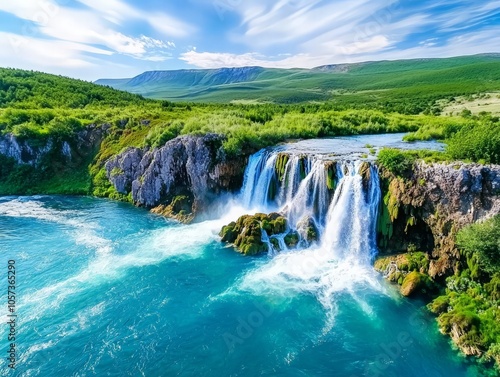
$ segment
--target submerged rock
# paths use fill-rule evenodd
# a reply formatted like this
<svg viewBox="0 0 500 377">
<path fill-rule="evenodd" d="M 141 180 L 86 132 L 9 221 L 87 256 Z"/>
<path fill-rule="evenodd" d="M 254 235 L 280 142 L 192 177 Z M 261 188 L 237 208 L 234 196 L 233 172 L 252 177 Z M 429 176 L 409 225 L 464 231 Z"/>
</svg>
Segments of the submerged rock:
<svg viewBox="0 0 500 377">
<path fill-rule="evenodd" d="M 320 236 L 319 231 L 313 218 L 309 217 L 305 217 L 301 219 L 297 225 L 297 232 L 303 240 L 307 241 L 308 244 L 318 241 Z"/>
<path fill-rule="evenodd" d="M 290 232 L 290 233 L 286 235 L 284 239 L 285 243 L 288 248 L 295 248 L 298 244 L 300 240 L 300 236 L 299 236 L 298 232 Z"/>
</svg>

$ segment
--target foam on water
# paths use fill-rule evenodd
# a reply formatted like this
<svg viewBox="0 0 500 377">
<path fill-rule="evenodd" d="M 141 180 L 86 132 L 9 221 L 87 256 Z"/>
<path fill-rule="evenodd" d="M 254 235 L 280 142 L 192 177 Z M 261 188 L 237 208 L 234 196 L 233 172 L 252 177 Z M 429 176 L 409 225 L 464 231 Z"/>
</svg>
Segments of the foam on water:
<svg viewBox="0 0 500 377">
<path fill-rule="evenodd" d="M 99 226 L 93 222 L 89 222 L 85 219 L 81 217 L 81 212 L 70 210 L 57 210 L 44 206 L 43 202 L 39 201 L 43 197 L 33 197 L 30 199 L 16 199 L 4 202 L 0 202 L 0 216 L 20 218 L 31 218 L 43 221 L 54 223 L 72 228 L 70 233 L 77 244 L 93 249 L 99 254 L 106 254 L 111 252 L 112 247 L 110 241 L 98 235 Z"/>
</svg>

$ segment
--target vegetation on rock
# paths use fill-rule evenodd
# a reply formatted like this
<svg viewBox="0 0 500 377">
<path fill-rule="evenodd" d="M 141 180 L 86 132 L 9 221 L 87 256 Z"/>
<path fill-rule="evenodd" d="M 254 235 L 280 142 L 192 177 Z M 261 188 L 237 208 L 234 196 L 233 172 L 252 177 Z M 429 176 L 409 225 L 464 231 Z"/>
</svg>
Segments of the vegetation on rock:
<svg viewBox="0 0 500 377">
<path fill-rule="evenodd" d="M 428 275 L 415 271 L 413 271 L 406 276 L 403 281 L 401 287 L 401 294 L 407 297 L 414 295 L 418 293 L 428 294 L 435 289 L 434 284 Z"/>
<path fill-rule="evenodd" d="M 173 198 L 168 205 L 161 205 L 156 207 L 151 210 L 153 213 L 161 215 L 170 218 L 174 219 L 186 224 L 192 222 L 194 218 L 194 214 L 192 208 L 192 198 L 186 195 L 180 195 Z"/>
<path fill-rule="evenodd" d="M 224 226 L 219 234 L 222 242 L 234 244 L 238 251 L 245 255 L 257 255 L 268 251 L 268 246 L 262 241 L 263 229 L 270 236 L 286 232 L 287 226 L 286 219 L 276 212 L 269 214 L 265 214 L 245 215 L 241 217 L 236 221 Z"/>
<path fill-rule="evenodd" d="M 336 187 L 337 177 L 337 163 L 333 161 L 328 161 L 325 163 L 325 167 L 327 172 L 327 186 L 329 190 L 334 191 Z"/>
<path fill-rule="evenodd" d="M 451 336 L 455 342 L 466 355 L 480 356 L 484 362 L 495 362 L 498 368 L 500 364 L 500 235 L 500 214 L 482 223 L 478 223 L 462 229 L 457 236 L 457 242 L 464 257 L 463 265 L 459 273 L 447 279 L 445 294 L 437 298 L 428 305 L 429 309 L 437 315 L 440 328 L 442 332 Z"/>
<path fill-rule="evenodd" d="M 378 271 L 384 274 L 385 278 L 394 283 L 399 284 L 401 293 L 405 296 L 410 296 L 418 294 L 430 294 L 435 288 L 435 284 L 427 275 L 429 264 L 429 258 L 427 254 L 422 252 L 410 252 L 406 253 L 385 257 L 379 257 L 375 262 L 374 268 Z"/>
<path fill-rule="evenodd" d="M 293 231 L 288 228 L 287 219 L 278 213 L 264 214 L 258 214 L 252 215 L 245 215 L 239 218 L 236 222 L 232 222 L 222 228 L 219 234 L 222 242 L 233 244 L 239 252 L 245 255 L 257 255 L 268 251 L 268 245 L 263 240 L 263 231 L 265 231 L 272 246 L 277 251 L 281 251 L 279 241 L 275 236 L 283 237 L 284 242 L 287 248 L 292 249 L 296 247 L 302 239 L 309 244 L 318 240 L 318 231 L 313 219 L 308 218 L 304 218 L 299 224 L 297 231 Z"/>
</svg>

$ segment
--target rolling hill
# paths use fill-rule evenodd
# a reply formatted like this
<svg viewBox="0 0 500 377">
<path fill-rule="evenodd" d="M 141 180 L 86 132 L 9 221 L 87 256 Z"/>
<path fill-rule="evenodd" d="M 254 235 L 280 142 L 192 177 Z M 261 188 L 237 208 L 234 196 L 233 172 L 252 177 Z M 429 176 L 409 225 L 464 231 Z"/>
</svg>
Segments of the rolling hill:
<svg viewBox="0 0 500 377">
<path fill-rule="evenodd" d="M 152 98 L 176 101 L 214 102 L 246 101 L 261 102 L 290 103 L 331 100 L 348 103 L 386 100 L 390 101 L 405 96 L 415 96 L 420 97 L 432 94 L 433 100 L 447 96 L 471 94 L 480 92 L 500 90 L 500 54 L 483 54 L 479 55 L 440 59 L 423 59 L 371 62 L 348 64 L 327 65 L 311 69 L 273 69 L 258 67 L 228 68 L 201 70 L 149 71 L 129 79 L 100 79 L 96 83 Z"/>
</svg>

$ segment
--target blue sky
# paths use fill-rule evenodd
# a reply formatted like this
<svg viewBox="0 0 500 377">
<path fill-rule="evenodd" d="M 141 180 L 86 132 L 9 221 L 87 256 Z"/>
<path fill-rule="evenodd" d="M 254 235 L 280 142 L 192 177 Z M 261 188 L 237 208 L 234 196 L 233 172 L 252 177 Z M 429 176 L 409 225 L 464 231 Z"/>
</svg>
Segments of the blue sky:
<svg viewBox="0 0 500 377">
<path fill-rule="evenodd" d="M 308 68 L 325 64 L 391 59 L 455 56 L 500 51 L 500 0 L 471 1 L 467 0 L 275 0 L 16 0 L 0 0 L 0 66 L 38 70 L 85 79 L 132 77 L 147 70 L 232 67 L 252 65 L 283 68 L 300 67 Z"/>
</svg>

